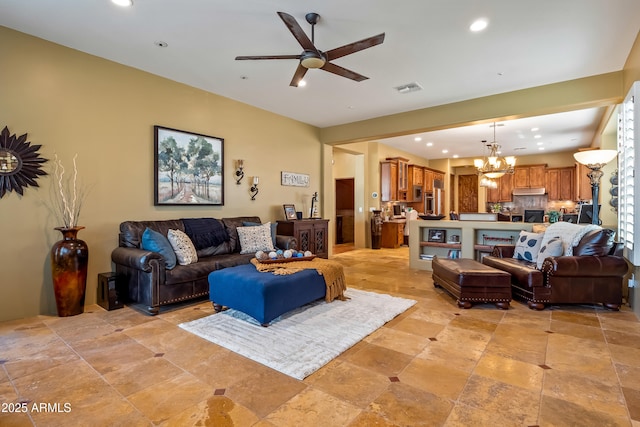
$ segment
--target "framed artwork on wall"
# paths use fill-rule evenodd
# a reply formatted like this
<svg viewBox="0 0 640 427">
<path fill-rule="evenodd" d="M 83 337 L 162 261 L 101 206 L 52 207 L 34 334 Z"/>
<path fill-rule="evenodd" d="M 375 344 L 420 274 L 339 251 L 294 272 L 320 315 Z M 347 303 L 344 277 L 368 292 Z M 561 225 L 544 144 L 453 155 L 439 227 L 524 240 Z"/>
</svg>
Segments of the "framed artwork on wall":
<svg viewBox="0 0 640 427">
<path fill-rule="evenodd" d="M 154 205 L 224 205 L 224 174 L 223 151 L 224 139 L 206 135 L 158 126 L 154 126 Z"/>
</svg>

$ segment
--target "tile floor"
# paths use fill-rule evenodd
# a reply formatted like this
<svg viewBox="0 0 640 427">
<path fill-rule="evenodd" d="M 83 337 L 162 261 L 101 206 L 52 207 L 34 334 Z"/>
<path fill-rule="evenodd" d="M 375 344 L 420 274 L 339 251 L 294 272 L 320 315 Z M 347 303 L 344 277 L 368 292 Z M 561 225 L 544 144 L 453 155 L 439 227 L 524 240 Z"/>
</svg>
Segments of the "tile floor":
<svg viewBox="0 0 640 427">
<path fill-rule="evenodd" d="M 433 287 L 429 272 L 408 269 L 408 249 L 354 250 L 333 257 L 344 264 L 349 286 L 417 299 L 417 304 L 303 381 L 295 380 L 181 330 L 177 324 L 214 313 L 208 302 L 195 303 L 151 317 L 127 307 L 109 312 L 98 306 L 89 306 L 82 315 L 66 318 L 43 316 L 0 324 L 0 426 L 22 426 L 310 426 L 640 426 L 640 322 L 627 306 L 619 313 L 592 306 L 554 306 L 539 313 L 518 302 L 512 302 L 510 311 L 502 311 L 489 304 L 460 310 L 451 296 Z M 26 412 L 7 412 L 26 408 Z"/>
</svg>

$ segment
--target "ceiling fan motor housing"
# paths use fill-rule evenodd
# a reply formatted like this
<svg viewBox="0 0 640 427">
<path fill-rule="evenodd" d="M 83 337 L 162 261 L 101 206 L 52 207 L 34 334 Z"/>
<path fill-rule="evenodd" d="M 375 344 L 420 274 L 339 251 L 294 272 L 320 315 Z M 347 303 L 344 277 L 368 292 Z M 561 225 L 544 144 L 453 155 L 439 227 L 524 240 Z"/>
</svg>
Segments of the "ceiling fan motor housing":
<svg viewBox="0 0 640 427">
<path fill-rule="evenodd" d="M 308 69 L 315 69 L 323 67 L 326 62 L 326 60 L 322 54 L 318 52 L 307 50 L 305 50 L 301 56 L 301 60 L 300 62 L 302 66 Z"/>
</svg>

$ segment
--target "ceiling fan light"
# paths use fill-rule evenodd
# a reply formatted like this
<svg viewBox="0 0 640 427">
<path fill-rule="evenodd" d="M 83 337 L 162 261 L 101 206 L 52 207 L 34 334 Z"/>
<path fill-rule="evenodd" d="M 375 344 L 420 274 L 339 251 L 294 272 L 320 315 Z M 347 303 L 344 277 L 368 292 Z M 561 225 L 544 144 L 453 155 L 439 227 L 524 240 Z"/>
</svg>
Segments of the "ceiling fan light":
<svg viewBox="0 0 640 427">
<path fill-rule="evenodd" d="M 301 63 L 302 66 L 308 69 L 317 69 L 323 67 L 326 61 L 322 58 L 314 56 L 310 56 L 308 57 L 302 58 Z"/>
</svg>

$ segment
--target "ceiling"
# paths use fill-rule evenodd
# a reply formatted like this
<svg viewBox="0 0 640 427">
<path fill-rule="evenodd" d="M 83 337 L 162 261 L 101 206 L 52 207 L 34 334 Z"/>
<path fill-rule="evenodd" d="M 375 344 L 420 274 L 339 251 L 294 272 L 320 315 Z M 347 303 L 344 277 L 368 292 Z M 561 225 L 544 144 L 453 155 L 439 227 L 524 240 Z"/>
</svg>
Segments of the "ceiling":
<svg viewBox="0 0 640 427">
<path fill-rule="evenodd" d="M 132 8 L 121 8 L 106 0 L 0 0 L 0 25 L 26 33 L 286 116 L 319 127 L 325 127 L 537 86 L 621 70 L 640 29 L 640 0 L 550 0 L 524 1 L 502 0 L 404 0 L 398 3 L 385 0 L 240 0 L 135 0 Z M 297 60 L 235 61 L 237 55 L 299 54 L 302 49 L 276 13 L 282 10 L 294 16 L 308 35 L 311 28 L 303 18 L 307 12 L 318 12 L 321 17 L 315 29 L 316 47 L 326 51 L 385 31 L 385 43 L 333 61 L 337 64 L 370 78 L 360 83 L 319 70 L 308 70 L 305 88 L 288 86 L 297 65 Z M 589 145 L 602 110 L 591 110 L 512 121 L 496 129 L 496 135 L 506 154 L 532 154 L 542 140 L 548 151 Z M 486 124 L 423 134 L 423 143 L 434 141 L 434 150 L 415 153 L 429 158 L 479 155 L 483 147 L 481 140 L 493 141 L 493 129 Z M 410 152 L 422 147 L 409 136 L 382 141 Z M 490 21 L 487 30 L 471 33 L 467 27 L 480 16 Z M 415 81 L 423 88 L 419 92 L 399 93 L 395 88 Z M 532 126 L 540 129 L 541 141 L 529 138 Z"/>
</svg>

